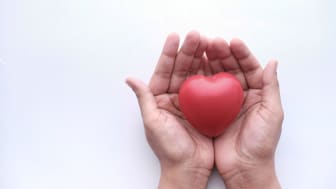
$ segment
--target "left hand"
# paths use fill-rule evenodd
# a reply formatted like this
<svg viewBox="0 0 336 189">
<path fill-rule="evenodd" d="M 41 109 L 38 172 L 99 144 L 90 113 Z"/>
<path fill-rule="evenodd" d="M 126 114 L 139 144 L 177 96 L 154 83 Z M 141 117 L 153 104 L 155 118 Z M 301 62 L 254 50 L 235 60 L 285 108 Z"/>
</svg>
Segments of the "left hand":
<svg viewBox="0 0 336 189">
<path fill-rule="evenodd" d="M 131 78 L 127 79 L 127 83 L 136 94 L 140 106 L 146 134 L 148 142 L 159 160 L 161 167 L 161 176 L 159 188 L 186 188 L 203 189 L 207 186 L 208 178 L 214 165 L 214 149 L 212 139 L 200 134 L 190 125 L 181 112 L 178 103 L 178 92 L 181 84 L 188 76 L 198 74 L 207 74 L 210 70 L 205 66 L 207 62 L 204 53 L 207 47 L 207 39 L 203 37 L 197 32 L 190 32 L 187 36 L 180 50 L 178 52 L 179 42 L 179 37 L 175 34 L 168 36 L 155 70 L 148 86 L 139 80 Z"/>
</svg>

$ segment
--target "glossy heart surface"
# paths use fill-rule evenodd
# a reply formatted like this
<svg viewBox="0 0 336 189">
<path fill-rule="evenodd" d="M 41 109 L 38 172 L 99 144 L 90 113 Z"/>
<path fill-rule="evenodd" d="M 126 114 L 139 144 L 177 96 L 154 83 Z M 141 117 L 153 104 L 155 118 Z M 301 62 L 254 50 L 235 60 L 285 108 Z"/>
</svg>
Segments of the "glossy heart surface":
<svg viewBox="0 0 336 189">
<path fill-rule="evenodd" d="M 180 108 L 185 117 L 194 128 L 206 136 L 213 137 L 217 136 L 223 133 L 228 126 L 233 122 L 240 111 L 244 97 L 242 88 L 239 81 L 231 74 L 222 72 L 210 77 L 199 75 L 189 77 L 181 86 L 179 92 L 179 102 Z"/>
</svg>

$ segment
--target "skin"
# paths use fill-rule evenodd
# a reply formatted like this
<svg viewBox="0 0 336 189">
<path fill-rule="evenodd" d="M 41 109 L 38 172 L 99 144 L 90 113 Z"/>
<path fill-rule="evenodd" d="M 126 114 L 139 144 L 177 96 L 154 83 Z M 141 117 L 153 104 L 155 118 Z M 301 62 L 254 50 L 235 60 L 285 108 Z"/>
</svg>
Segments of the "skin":
<svg viewBox="0 0 336 189">
<path fill-rule="evenodd" d="M 233 39 L 229 45 L 222 39 L 218 39 L 211 40 L 207 52 L 211 68 L 213 74 L 224 71 L 232 74 L 236 76 L 240 82 L 244 90 L 245 99 L 241 111 L 236 120 L 230 126 L 224 134 L 216 138 L 214 142 L 215 152 L 215 162 L 218 170 L 224 180 L 225 184 L 228 189 L 242 188 L 257 189 L 267 188 L 272 189 L 280 188 L 276 175 L 274 165 L 274 155 L 278 141 L 280 136 L 282 123 L 284 115 L 282 108 L 276 70 L 277 66 L 277 61 L 270 61 L 264 70 L 263 70 L 258 61 L 243 42 L 238 39 Z"/>
<path fill-rule="evenodd" d="M 274 154 L 281 130 L 283 115 L 276 73 L 277 62 L 272 61 L 263 69 L 242 41 L 234 38 L 229 45 L 222 39 L 209 40 L 194 30 L 188 34 L 179 50 L 179 38 L 177 34 L 171 34 L 167 38 L 155 70 L 148 85 L 135 78 L 129 78 L 125 81 L 132 89 L 137 96 L 143 119 L 147 141 L 160 161 L 161 169 L 161 175 L 158 189 L 175 188 L 182 189 L 186 188 L 201 189 L 206 188 L 209 176 L 215 164 L 228 189 L 252 188 L 280 188 L 274 169 Z M 224 134 L 216 138 L 209 138 L 198 133 L 188 122 L 180 111 L 178 101 L 178 90 L 185 79 L 195 74 L 210 75 L 223 71 L 231 73 L 239 79 L 244 90 L 245 100 L 241 111 L 236 121 L 226 130 Z"/>
</svg>

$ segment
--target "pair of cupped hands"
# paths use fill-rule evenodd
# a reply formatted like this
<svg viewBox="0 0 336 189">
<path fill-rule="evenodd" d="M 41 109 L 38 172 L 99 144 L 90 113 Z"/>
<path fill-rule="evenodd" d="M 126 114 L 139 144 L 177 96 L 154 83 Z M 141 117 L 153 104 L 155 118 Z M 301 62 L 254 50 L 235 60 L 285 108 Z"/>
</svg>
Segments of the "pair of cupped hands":
<svg viewBox="0 0 336 189">
<path fill-rule="evenodd" d="M 276 174 L 274 162 L 274 155 L 280 135 L 283 118 L 283 114 L 277 77 L 277 61 L 270 61 L 264 69 L 245 44 L 240 39 L 233 39 L 229 44 L 221 38 L 209 39 L 195 31 L 191 31 L 187 34 L 183 43 L 179 49 L 179 36 L 171 33 L 167 38 L 154 72 L 148 85 L 136 78 L 128 78 L 126 82 L 136 94 L 142 114 L 147 140 L 160 162 L 161 170 L 161 175 L 159 183 L 159 188 L 193 189 L 206 188 L 212 170 L 215 166 L 223 179 L 227 189 L 245 188 L 254 189 L 275 189 L 280 187 Z M 195 130 L 180 111 L 178 99 L 178 94 L 181 84 L 190 76 L 198 74 L 210 76 L 220 72 L 227 72 L 232 74 L 239 80 L 244 92 L 244 101 L 241 111 L 234 122 L 220 136 L 213 138 L 206 137 Z"/>
</svg>

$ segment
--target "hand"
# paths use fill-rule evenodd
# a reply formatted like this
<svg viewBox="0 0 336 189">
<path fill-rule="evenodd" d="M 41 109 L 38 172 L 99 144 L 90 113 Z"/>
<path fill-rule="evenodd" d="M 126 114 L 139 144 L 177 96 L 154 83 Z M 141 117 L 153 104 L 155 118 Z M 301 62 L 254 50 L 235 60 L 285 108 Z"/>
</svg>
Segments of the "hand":
<svg viewBox="0 0 336 189">
<path fill-rule="evenodd" d="M 276 71 L 277 65 L 276 61 L 271 61 L 263 71 L 257 60 L 242 41 L 235 39 L 231 41 L 230 46 L 223 39 L 215 39 L 208 43 L 207 56 L 209 60 L 209 64 L 213 74 L 224 71 L 232 74 L 236 76 L 243 87 L 245 99 L 241 111 L 236 120 L 229 127 L 224 134 L 215 139 L 214 143 L 215 149 L 215 163 L 228 189 L 242 188 L 257 189 L 268 188 L 280 188 L 275 172 L 274 163 L 274 155 L 278 141 L 280 136 L 283 117 L 283 112 L 280 99 L 279 88 Z"/>
<path fill-rule="evenodd" d="M 136 79 L 129 78 L 126 82 L 130 86 L 137 96 L 143 119 L 147 140 L 160 162 L 161 168 L 161 176 L 159 188 L 205 188 L 207 185 L 208 178 L 214 165 L 214 151 L 212 139 L 199 134 L 186 120 L 179 108 L 178 99 L 178 91 L 181 84 L 188 76 L 196 74 L 209 74 L 209 69 L 206 65 L 207 61 L 204 55 L 207 45 L 207 39 L 201 36 L 196 32 L 190 32 L 187 36 L 180 50 L 178 52 L 179 42 L 179 37 L 175 34 L 169 35 L 164 46 L 160 57 L 153 75 L 148 86 Z"/>
</svg>

